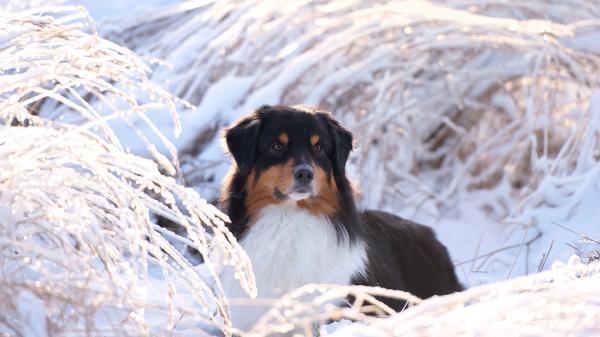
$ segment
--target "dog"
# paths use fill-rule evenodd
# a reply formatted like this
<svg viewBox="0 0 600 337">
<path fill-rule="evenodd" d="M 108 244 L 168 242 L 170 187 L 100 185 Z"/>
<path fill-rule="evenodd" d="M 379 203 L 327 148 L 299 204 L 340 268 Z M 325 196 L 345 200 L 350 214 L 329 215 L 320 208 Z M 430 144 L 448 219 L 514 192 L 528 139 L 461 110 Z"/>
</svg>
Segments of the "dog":
<svg viewBox="0 0 600 337">
<path fill-rule="evenodd" d="M 224 135 L 226 146 L 233 159 L 231 168 L 223 183 L 220 203 L 223 210 L 230 218 L 229 229 L 248 255 L 252 263 L 259 299 L 276 299 L 292 289 L 311 283 L 370 285 L 406 291 L 422 298 L 452 293 L 463 289 L 457 278 L 447 250 L 438 240 L 430 228 L 401 218 L 389 213 L 374 210 L 358 211 L 355 202 L 353 188 L 345 173 L 345 166 L 353 146 L 353 134 L 343 127 L 327 111 L 301 106 L 263 106 L 226 129 Z M 247 331 L 269 307 L 262 305 L 233 305 L 231 311 L 233 326 Z M 221 274 L 221 282 L 228 298 L 247 298 L 232 272 Z M 398 300 L 380 299 L 397 311 L 402 310 L 406 303 Z"/>
</svg>

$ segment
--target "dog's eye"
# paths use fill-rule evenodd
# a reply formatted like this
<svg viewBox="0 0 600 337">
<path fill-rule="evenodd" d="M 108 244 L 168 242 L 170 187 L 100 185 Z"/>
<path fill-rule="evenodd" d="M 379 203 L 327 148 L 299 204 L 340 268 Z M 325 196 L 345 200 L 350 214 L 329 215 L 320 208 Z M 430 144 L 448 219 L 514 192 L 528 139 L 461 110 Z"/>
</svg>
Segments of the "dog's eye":
<svg viewBox="0 0 600 337">
<path fill-rule="evenodd" d="M 276 141 L 271 145 L 271 149 L 275 151 L 280 151 L 284 149 L 284 145 L 281 143 L 277 141 Z"/>
<path fill-rule="evenodd" d="M 314 145 L 313 148 L 314 151 L 319 152 L 323 150 L 323 145 L 320 143 L 318 143 Z"/>
</svg>

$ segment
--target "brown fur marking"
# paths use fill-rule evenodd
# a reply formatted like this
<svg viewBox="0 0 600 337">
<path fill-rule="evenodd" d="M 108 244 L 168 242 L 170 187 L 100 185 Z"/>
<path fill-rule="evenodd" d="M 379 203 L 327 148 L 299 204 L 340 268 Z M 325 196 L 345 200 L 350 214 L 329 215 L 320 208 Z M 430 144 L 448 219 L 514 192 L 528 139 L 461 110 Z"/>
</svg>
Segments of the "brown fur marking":
<svg viewBox="0 0 600 337">
<path fill-rule="evenodd" d="M 293 164 L 291 159 L 282 165 L 276 165 L 265 170 L 257 178 L 255 169 L 253 169 L 248 177 L 245 187 L 247 193 L 245 203 L 247 212 L 252 222 L 262 208 L 272 204 L 278 204 L 282 202 L 274 196 L 275 187 L 284 193 L 290 189 L 293 177 Z"/>
<path fill-rule="evenodd" d="M 288 134 L 284 133 L 281 133 L 278 138 L 280 142 L 284 145 L 288 145 L 289 141 L 289 137 Z"/>
<path fill-rule="evenodd" d="M 310 140 L 312 146 L 313 146 L 317 144 L 319 142 L 320 138 L 318 135 L 315 134 L 310 137 Z"/>
</svg>

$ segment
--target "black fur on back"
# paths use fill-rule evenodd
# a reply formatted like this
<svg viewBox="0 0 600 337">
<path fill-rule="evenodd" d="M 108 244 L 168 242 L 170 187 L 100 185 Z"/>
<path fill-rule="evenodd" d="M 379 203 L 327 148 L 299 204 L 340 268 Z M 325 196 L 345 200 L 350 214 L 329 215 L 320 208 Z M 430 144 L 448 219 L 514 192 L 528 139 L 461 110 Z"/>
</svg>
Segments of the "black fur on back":
<svg viewBox="0 0 600 337">
<path fill-rule="evenodd" d="M 463 290 L 462 286 L 456 277 L 455 270 L 446 248 L 442 243 L 438 241 L 434 233 L 429 227 L 412 222 L 383 211 L 369 210 L 360 214 L 367 244 L 368 265 L 366 274 L 355 278 L 353 283 L 407 291 L 420 298 L 426 298 L 436 295 L 442 295 Z M 405 305 L 404 301 L 381 299 L 387 304 L 396 310 L 401 310 Z"/>
</svg>

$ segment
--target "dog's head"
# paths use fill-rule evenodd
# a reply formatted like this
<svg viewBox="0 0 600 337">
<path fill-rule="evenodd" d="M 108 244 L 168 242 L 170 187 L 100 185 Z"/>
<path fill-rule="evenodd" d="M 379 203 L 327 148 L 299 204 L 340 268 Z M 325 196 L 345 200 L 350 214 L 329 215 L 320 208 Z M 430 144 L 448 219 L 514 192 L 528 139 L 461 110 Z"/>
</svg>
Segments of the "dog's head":
<svg viewBox="0 0 600 337">
<path fill-rule="evenodd" d="M 303 107 L 273 106 L 264 106 L 225 130 L 226 144 L 236 164 L 234 174 L 239 182 L 243 184 L 246 211 L 251 216 L 267 205 L 287 202 L 291 202 L 314 213 L 322 213 L 331 216 L 340 209 L 340 203 L 344 202 L 340 195 L 351 191 L 346 191 L 345 165 L 352 147 L 352 134 L 345 129 L 326 112 Z"/>
</svg>

